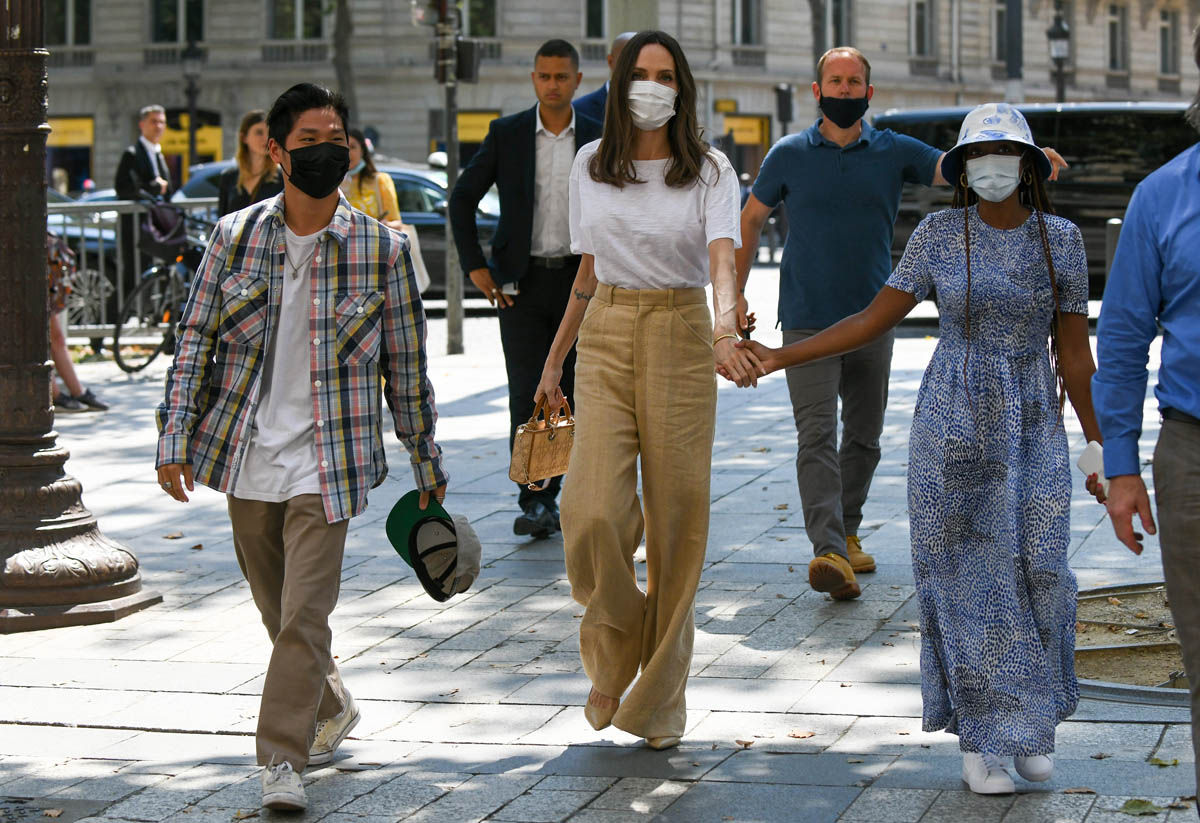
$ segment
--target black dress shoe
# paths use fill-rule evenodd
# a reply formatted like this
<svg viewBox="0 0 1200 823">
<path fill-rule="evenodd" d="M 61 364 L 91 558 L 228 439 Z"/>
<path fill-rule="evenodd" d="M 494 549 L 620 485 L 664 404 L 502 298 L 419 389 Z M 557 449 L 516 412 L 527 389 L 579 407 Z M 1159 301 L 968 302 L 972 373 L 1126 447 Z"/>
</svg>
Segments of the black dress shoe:
<svg viewBox="0 0 1200 823">
<path fill-rule="evenodd" d="M 513 529 L 515 535 L 530 535 L 539 539 L 549 537 L 556 528 L 556 520 L 548 508 L 541 502 L 533 502 L 528 504 L 523 513 L 515 519 Z"/>
<path fill-rule="evenodd" d="M 545 503 L 545 504 L 553 519 L 554 527 L 556 531 L 561 531 L 560 514 L 556 501 L 551 500 Z"/>
</svg>

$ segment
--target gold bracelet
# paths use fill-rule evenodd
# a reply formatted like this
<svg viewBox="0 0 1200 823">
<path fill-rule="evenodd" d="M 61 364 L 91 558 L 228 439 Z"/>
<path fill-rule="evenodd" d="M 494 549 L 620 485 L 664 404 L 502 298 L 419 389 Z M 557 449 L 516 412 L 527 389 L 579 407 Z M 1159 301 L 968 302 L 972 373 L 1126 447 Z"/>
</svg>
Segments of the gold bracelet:
<svg viewBox="0 0 1200 823">
<path fill-rule="evenodd" d="M 725 334 L 716 338 L 713 342 L 714 346 L 721 341 L 725 339 L 734 339 L 736 342 L 737 336 L 733 334 Z"/>
</svg>

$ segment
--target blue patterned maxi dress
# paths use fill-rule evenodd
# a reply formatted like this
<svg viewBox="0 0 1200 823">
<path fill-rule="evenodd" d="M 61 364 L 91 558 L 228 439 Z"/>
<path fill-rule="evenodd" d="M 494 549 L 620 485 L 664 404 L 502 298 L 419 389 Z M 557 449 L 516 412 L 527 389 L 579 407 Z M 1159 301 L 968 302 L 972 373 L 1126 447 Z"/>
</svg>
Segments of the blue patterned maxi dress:
<svg viewBox="0 0 1200 823">
<path fill-rule="evenodd" d="M 1054 304 L 1036 213 L 1020 228 L 1000 231 L 983 223 L 973 207 L 969 209 L 971 266 L 969 349 L 966 334 L 966 272 L 963 210 L 954 208 L 927 216 L 917 228 L 887 285 L 923 299 L 934 286 L 940 308 L 940 338 L 919 390 L 910 439 L 908 497 L 914 574 L 920 608 L 923 729 L 957 732 L 962 750 L 1011 756 L 1052 753 L 1056 724 L 1073 713 L 1079 696 L 1073 665 L 1076 582 L 1067 562 L 1071 486 L 1066 435 L 1058 415 L 1058 394 L 1047 350 Z M 1065 219 L 1046 215 L 1046 228 L 1058 282 L 1060 310 L 1069 313 L 1087 313 L 1087 268 L 1079 228 Z"/>
</svg>

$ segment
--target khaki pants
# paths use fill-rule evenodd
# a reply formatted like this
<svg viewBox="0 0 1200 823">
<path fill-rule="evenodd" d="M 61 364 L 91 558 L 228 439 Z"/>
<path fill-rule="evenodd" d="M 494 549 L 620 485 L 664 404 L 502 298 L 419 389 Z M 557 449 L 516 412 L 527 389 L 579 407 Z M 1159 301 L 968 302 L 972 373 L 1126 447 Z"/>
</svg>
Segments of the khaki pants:
<svg viewBox="0 0 1200 823">
<path fill-rule="evenodd" d="M 1158 520 L 1160 549 L 1168 598 L 1177 631 L 1189 684 L 1193 744 L 1197 785 L 1200 785 L 1200 702 L 1200 425 L 1164 418 L 1154 455 L 1153 476 Z"/>
<path fill-rule="evenodd" d="M 345 700 L 340 677 L 331 655 L 331 630 L 327 619 L 337 603 L 348 520 L 328 524 L 320 495 L 305 493 L 278 504 L 228 497 L 236 555 L 273 646 L 263 689 L 256 739 L 258 765 L 286 761 L 299 773 L 307 764 L 317 722 L 341 713 Z"/>
<path fill-rule="evenodd" d="M 623 696 L 641 668 L 642 674 L 624 699 L 612 722 L 619 728 L 642 737 L 682 736 L 686 723 L 684 694 L 694 641 L 694 601 L 706 550 L 716 389 L 712 349 L 712 326 L 704 289 L 626 290 L 600 285 L 581 325 L 575 387 L 578 406 L 575 442 L 563 494 L 562 518 L 567 570 L 574 598 L 586 607 L 579 636 L 584 669 L 599 692 L 614 697 Z M 645 533 L 647 590 L 638 588 L 633 557 Z M 644 508 L 637 495 L 637 465 L 640 458 Z"/>
</svg>

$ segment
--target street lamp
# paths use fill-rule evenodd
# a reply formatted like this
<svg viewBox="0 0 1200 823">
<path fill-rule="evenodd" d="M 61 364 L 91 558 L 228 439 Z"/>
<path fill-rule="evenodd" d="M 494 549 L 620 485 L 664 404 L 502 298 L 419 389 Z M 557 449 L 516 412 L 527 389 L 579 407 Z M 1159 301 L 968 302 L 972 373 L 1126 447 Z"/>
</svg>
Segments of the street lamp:
<svg viewBox="0 0 1200 823">
<path fill-rule="evenodd" d="M 196 119 L 197 115 L 196 102 L 199 90 L 198 83 L 204 59 L 204 53 L 196 44 L 194 38 L 189 37 L 187 45 L 179 55 L 184 77 L 186 81 L 185 94 L 187 99 L 189 120 L 188 131 L 188 165 L 189 169 L 197 163 L 196 142 Z"/>
<path fill-rule="evenodd" d="M 1069 28 L 1063 18 L 1062 0 L 1056 0 L 1053 21 L 1046 34 L 1048 40 L 1050 57 L 1054 65 L 1056 90 L 1056 101 L 1061 104 L 1065 99 L 1065 63 L 1069 56 L 1070 46 L 1070 35 Z"/>
</svg>

